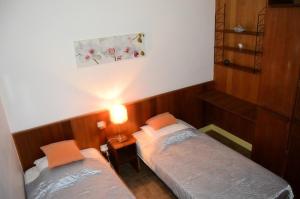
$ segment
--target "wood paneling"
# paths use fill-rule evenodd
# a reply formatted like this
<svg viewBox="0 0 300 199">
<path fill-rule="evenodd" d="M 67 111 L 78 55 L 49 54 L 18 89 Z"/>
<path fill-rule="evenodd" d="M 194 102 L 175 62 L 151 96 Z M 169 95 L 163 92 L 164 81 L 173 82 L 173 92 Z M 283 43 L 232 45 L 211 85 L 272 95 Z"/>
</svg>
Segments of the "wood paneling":
<svg viewBox="0 0 300 199">
<path fill-rule="evenodd" d="M 254 61 L 254 59 L 253 54 L 238 53 L 236 53 L 240 51 L 225 51 L 224 53 L 224 57 L 225 59 L 229 59 L 232 63 L 243 66 L 246 66 L 250 68 L 253 67 Z"/>
<path fill-rule="evenodd" d="M 299 122 L 300 122 L 300 80 L 299 82 L 297 94 L 297 99 L 295 105 L 293 119 Z"/>
<path fill-rule="evenodd" d="M 297 199 L 298 198 L 300 197 L 300 170 L 299 172 L 300 164 L 300 85 L 299 85 L 297 94 L 297 98 L 292 121 L 291 130 L 289 138 L 289 143 L 288 156 L 287 165 L 285 173 L 285 178 L 291 185 L 295 195 Z"/>
<path fill-rule="evenodd" d="M 224 110 L 233 114 L 237 115 L 242 118 L 250 121 L 255 122 L 256 118 L 257 111 L 257 107 L 256 105 L 239 99 L 227 94 L 213 90 L 211 91 L 205 92 L 199 95 L 199 98 L 207 103 L 211 104 L 216 107 Z"/>
<path fill-rule="evenodd" d="M 214 77 L 217 91 L 218 90 L 234 96 L 241 99 L 255 104 L 257 103 L 259 86 L 260 76 L 256 74 L 244 72 L 229 68 L 224 67 L 219 65 L 215 65 L 214 72 Z"/>
<path fill-rule="evenodd" d="M 298 121 L 300 108 L 299 104 L 295 102 L 300 69 L 300 62 L 299 58 L 300 50 L 300 26 L 299 22 L 300 18 L 300 8 L 268 8 L 267 11 L 265 31 L 263 55 L 263 64 L 260 83 L 259 96 L 259 104 L 262 108 L 258 111 L 258 116 L 254 138 L 253 153 L 253 159 L 263 166 L 284 177 L 292 186 L 297 195 L 299 193 L 300 177 L 299 173 L 300 161 L 299 151 L 300 141 L 299 132 L 300 130 Z M 298 95 L 298 101 L 300 100 Z"/>
<path fill-rule="evenodd" d="M 216 83 L 216 89 L 246 101 L 253 103 L 258 103 L 258 95 L 260 79 L 260 75 L 225 67 L 219 65 L 215 65 L 214 75 L 214 79 Z M 226 12 L 225 29 L 231 29 L 237 25 L 241 25 L 250 31 L 256 31 L 257 16 L 260 10 L 262 10 L 266 5 L 266 0 L 256 0 L 252 1 L 242 0 L 216 0 L 216 9 L 221 8 L 225 2 L 226 4 Z M 242 35 L 232 34 L 226 34 L 224 44 L 226 46 L 236 47 L 238 43 L 243 43 L 245 48 L 250 49 L 254 49 L 255 45 L 255 36 Z M 225 57 L 230 59 L 233 63 L 237 63 L 241 65 L 250 66 L 254 66 L 254 57 L 237 53 L 229 52 L 225 53 Z"/>
<path fill-rule="evenodd" d="M 108 128 L 101 130 L 97 127 L 97 122 L 102 120 L 107 121 L 109 116 L 107 111 L 105 111 L 98 114 L 94 114 L 81 117 L 78 117 L 70 120 L 74 138 L 77 142 L 78 146 L 83 149 L 84 148 L 90 148 L 88 147 L 98 148 L 101 144 L 105 142 L 105 135 L 108 130 L 110 126 L 108 126 Z"/>
<path fill-rule="evenodd" d="M 254 0 L 250 1 L 246 0 L 217 0 L 216 3 L 217 8 L 221 6 L 225 3 L 226 3 L 226 27 L 227 29 L 231 29 L 237 25 L 241 25 L 244 27 L 248 30 L 256 31 L 257 14 L 260 10 L 266 6 L 266 0 Z"/>
<path fill-rule="evenodd" d="M 25 170 L 33 166 L 33 161 L 44 156 L 42 150 L 41 152 L 40 147 L 51 143 L 60 141 L 64 140 L 73 139 L 72 129 L 71 128 L 70 121 L 64 121 L 62 122 L 44 126 L 39 128 L 37 128 L 14 134 L 13 135 L 14 140 L 23 169 Z"/>
<path fill-rule="evenodd" d="M 250 143 L 254 142 L 253 141 L 253 137 L 255 125 L 255 123 L 251 121 L 247 120 L 244 119 L 237 115 L 224 110 L 214 106 L 210 104 L 206 104 L 205 107 L 205 113 L 206 115 L 205 120 L 205 124 L 209 125 L 210 124 L 214 124 L 224 129 L 238 137 Z"/>
<path fill-rule="evenodd" d="M 288 119 L 281 116 L 275 113 L 273 113 L 263 109 L 259 109 L 257 118 L 256 127 L 254 135 L 253 154 L 252 158 L 257 162 L 265 167 L 270 170 L 282 176 L 284 172 L 286 156 L 287 152 L 287 145 L 288 141 L 289 127 L 290 123 Z"/>
<path fill-rule="evenodd" d="M 299 24 L 300 16 L 300 8 L 269 8 L 267 12 L 266 21 L 266 25 L 264 45 L 263 66 L 261 77 L 261 82 L 259 100 L 260 105 L 285 116 L 291 119 L 295 99 L 298 77 L 299 77 L 300 63 L 299 54 L 300 56 L 300 22 Z"/>
<path fill-rule="evenodd" d="M 285 179 L 290 183 L 292 187 L 296 197 L 299 198 L 300 196 L 300 170 L 299 172 L 300 164 L 300 122 L 294 122 L 291 129 L 291 133 L 289 147 L 289 151 L 285 176 Z"/>
<path fill-rule="evenodd" d="M 213 81 L 201 84 L 166 93 L 152 97 L 132 103 L 126 105 L 128 112 L 128 121 L 124 124 L 118 127 L 118 128 L 109 121 L 109 116 L 108 111 L 103 111 L 78 117 L 55 123 L 13 134 L 13 136 L 18 152 L 24 171 L 32 166 L 33 166 L 33 161 L 43 156 L 43 154 L 39 147 L 47 144 L 67 139 L 75 139 L 81 149 L 93 147 L 98 149 L 100 145 L 106 142 L 106 137 L 116 133 L 120 130 L 126 134 L 131 134 L 139 130 L 139 127 L 143 125 L 147 119 L 157 114 L 162 113 L 167 111 L 173 114 L 177 117 L 189 123 L 198 128 L 203 125 L 202 108 L 198 98 L 198 94 L 212 88 L 214 84 Z M 97 121 L 104 121 L 108 124 L 105 129 L 101 130 L 97 128 Z"/>
<path fill-rule="evenodd" d="M 255 125 L 257 107 L 253 104 L 241 100 L 226 94 L 215 91 L 210 91 L 199 95 L 201 100 L 204 102 L 204 122 L 206 125 L 210 124 L 214 124 L 232 133 L 238 137 L 251 143 L 253 142 L 253 137 Z"/>
<path fill-rule="evenodd" d="M 285 177 L 292 185 L 295 191 L 299 194 L 300 175 L 299 174 L 300 161 L 299 152 L 300 140 L 299 136 L 300 128 L 300 94 L 298 94 L 298 103 L 295 104 L 297 85 L 299 84 L 300 62 L 299 56 L 300 54 L 300 8 L 268 8 L 265 23 L 265 27 L 263 57 L 262 61 L 261 74 L 251 74 L 217 65 L 215 65 L 215 70 L 214 77 L 217 90 L 222 91 L 239 98 L 260 105 L 257 118 L 255 122 L 255 131 L 253 139 L 253 159 L 263 166 L 280 175 Z M 258 1 L 234 0 L 217 0 L 217 9 L 226 1 L 226 29 L 230 29 L 239 24 L 243 26 L 248 30 L 255 31 L 255 26 L 257 14 L 256 12 L 265 5 L 265 1 Z M 236 118 L 232 115 L 232 111 L 228 110 L 225 113 L 223 108 L 211 104 L 204 107 L 207 109 L 205 114 L 207 122 L 213 122 L 226 129 L 232 128 L 232 132 L 236 131 L 236 135 L 240 137 L 245 136 L 245 134 L 238 134 L 238 130 L 242 117 Z M 254 49 L 254 37 L 231 34 L 226 34 L 225 46 L 235 46 L 239 42 L 244 43 L 247 49 Z M 244 55 L 238 55 L 232 52 L 226 52 L 224 56 L 241 65 L 246 65 L 246 63 L 251 61 Z M 292 128 L 290 127 L 293 120 Z"/>
</svg>

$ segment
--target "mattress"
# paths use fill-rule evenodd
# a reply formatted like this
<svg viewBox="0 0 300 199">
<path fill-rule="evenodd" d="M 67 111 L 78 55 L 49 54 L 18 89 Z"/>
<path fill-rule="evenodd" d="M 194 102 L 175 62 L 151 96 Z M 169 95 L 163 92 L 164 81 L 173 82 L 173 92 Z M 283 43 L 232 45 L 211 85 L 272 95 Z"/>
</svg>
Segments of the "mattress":
<svg viewBox="0 0 300 199">
<path fill-rule="evenodd" d="M 93 155 L 90 157 L 86 157 L 84 160 L 57 167 L 52 169 L 44 168 L 39 174 L 37 178 L 25 185 L 27 196 L 28 199 L 37 199 L 41 198 L 45 199 L 56 198 L 64 199 L 75 198 L 84 198 L 93 199 L 104 198 L 117 199 L 122 198 L 127 199 L 131 199 L 135 198 L 126 186 L 116 174 L 114 171 L 104 159 L 98 156 Z"/>
<path fill-rule="evenodd" d="M 193 128 L 189 128 L 155 139 L 151 138 L 142 131 L 133 134 L 137 140 L 138 155 L 168 186 L 178 198 L 205 198 L 210 199 L 220 198 L 224 199 L 257 198 L 293 198 L 293 194 L 291 188 L 288 183 L 271 172 L 208 136 L 202 133 Z"/>
</svg>

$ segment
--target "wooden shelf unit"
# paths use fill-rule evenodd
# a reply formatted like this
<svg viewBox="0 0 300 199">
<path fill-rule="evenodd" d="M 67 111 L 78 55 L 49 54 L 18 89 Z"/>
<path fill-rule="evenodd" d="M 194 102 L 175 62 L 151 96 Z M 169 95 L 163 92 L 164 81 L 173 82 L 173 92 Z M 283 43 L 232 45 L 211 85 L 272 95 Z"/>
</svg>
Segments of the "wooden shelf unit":
<svg viewBox="0 0 300 199">
<path fill-rule="evenodd" d="M 215 48 L 227 50 L 225 51 L 232 51 L 234 52 L 248 54 L 253 55 L 258 54 L 262 54 L 262 51 L 257 51 L 249 49 L 241 49 L 237 47 L 223 46 L 215 46 Z"/>
<path fill-rule="evenodd" d="M 263 35 L 263 32 L 248 31 L 238 32 L 237 32 L 232 29 L 225 29 L 223 30 L 216 30 L 216 32 L 221 32 L 231 34 L 247 35 L 252 36 Z"/>
<path fill-rule="evenodd" d="M 226 65 L 222 62 L 219 62 L 215 63 L 215 64 L 230 68 L 246 72 L 251 73 L 260 73 L 261 71 L 261 69 L 256 68 L 249 66 L 245 66 L 232 63 L 231 63 L 227 65 Z"/>
<path fill-rule="evenodd" d="M 222 7 L 216 10 L 215 21 L 215 64 L 251 73 L 257 73 L 261 71 L 263 42 L 264 30 L 264 24 L 265 8 L 258 12 L 257 19 L 256 27 L 252 26 L 251 29 L 249 26 L 247 30 L 241 32 L 237 32 L 231 28 L 233 25 L 226 25 L 226 2 Z M 252 38 L 239 38 L 239 41 L 235 42 L 241 42 L 252 48 L 241 49 L 231 46 L 236 46 L 236 43 L 232 43 L 232 36 L 227 36 L 228 34 L 239 35 L 249 36 Z M 229 55 L 224 51 L 230 51 L 234 53 L 240 53 L 248 55 L 245 59 L 238 57 L 234 54 Z M 225 60 L 229 60 L 230 64 L 226 65 L 222 63 Z M 256 43 L 251 44 L 254 37 Z M 231 40 L 231 44 L 227 42 Z M 238 59 L 240 63 L 236 63 Z M 254 28 L 257 31 L 253 31 Z M 253 56 L 253 61 L 251 60 Z"/>
</svg>

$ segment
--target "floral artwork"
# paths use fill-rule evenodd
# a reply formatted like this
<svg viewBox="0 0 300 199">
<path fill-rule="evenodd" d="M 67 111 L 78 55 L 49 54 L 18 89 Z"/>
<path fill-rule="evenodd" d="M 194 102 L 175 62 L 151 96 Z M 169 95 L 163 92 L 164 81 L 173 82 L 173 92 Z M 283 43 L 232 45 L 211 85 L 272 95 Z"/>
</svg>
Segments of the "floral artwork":
<svg viewBox="0 0 300 199">
<path fill-rule="evenodd" d="M 119 36 L 115 36 L 106 38 L 93 39 L 89 40 L 75 41 L 74 44 L 76 56 L 76 61 L 78 66 L 81 67 L 102 64 L 119 61 L 126 59 L 139 58 L 137 57 L 145 56 L 144 37 L 146 36 L 142 33 L 135 34 L 131 34 Z"/>
</svg>

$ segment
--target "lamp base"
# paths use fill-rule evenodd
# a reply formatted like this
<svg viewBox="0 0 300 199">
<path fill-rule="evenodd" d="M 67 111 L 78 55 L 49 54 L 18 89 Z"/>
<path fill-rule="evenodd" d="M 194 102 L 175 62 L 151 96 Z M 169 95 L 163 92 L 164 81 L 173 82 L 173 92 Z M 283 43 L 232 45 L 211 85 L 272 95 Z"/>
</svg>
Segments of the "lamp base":
<svg viewBox="0 0 300 199">
<path fill-rule="evenodd" d="M 122 134 L 117 134 L 119 135 L 116 135 L 115 139 L 116 137 L 117 141 L 121 143 L 122 142 L 124 142 L 129 139 L 128 138 L 126 135 Z"/>
</svg>

